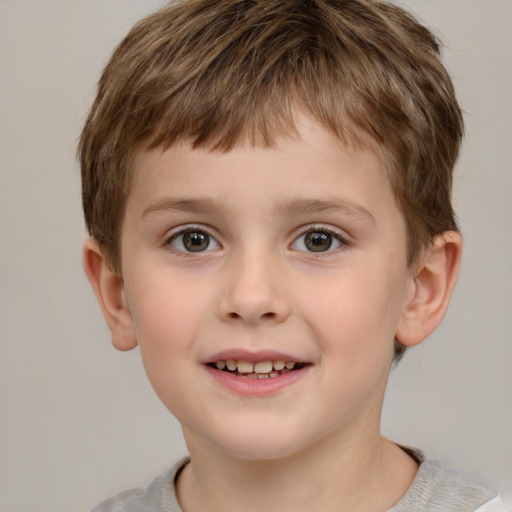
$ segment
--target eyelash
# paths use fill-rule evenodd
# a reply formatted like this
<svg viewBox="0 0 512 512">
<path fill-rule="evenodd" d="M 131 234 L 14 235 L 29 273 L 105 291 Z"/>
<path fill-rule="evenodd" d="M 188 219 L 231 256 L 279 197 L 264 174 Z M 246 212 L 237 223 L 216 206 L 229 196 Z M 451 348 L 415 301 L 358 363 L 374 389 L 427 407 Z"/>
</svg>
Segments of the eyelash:
<svg viewBox="0 0 512 512">
<path fill-rule="evenodd" d="M 304 239 L 310 234 L 315 233 L 329 234 L 332 238 L 332 242 L 329 246 L 326 251 L 311 251 L 299 249 L 301 252 L 305 252 L 309 255 L 316 257 L 321 257 L 325 255 L 329 254 L 333 252 L 337 249 L 342 250 L 349 244 L 345 238 L 338 232 L 330 228 L 323 225 L 314 225 L 309 228 L 294 239 L 294 242 L 290 245 L 294 246 L 299 240 Z M 332 245 L 335 241 L 338 245 L 333 248 Z"/>
<path fill-rule="evenodd" d="M 165 243 L 166 246 L 171 246 L 176 253 L 182 256 L 199 255 L 221 247 L 220 243 L 205 228 L 197 226 L 186 226 L 181 228 L 170 236 Z M 323 255 L 332 253 L 335 249 L 342 249 L 349 244 L 346 239 L 334 230 L 322 225 L 314 225 L 309 228 L 296 237 L 290 246 L 293 249 L 296 244 L 312 233 L 327 234 L 332 237 L 331 244 L 323 251 L 313 251 L 305 249 L 295 249 L 300 252 L 304 252 L 319 258 Z M 187 250 L 184 245 L 183 238 L 181 241 L 181 248 L 172 244 L 185 235 L 190 234 L 202 234 L 208 236 L 208 244 L 205 249 L 195 251 Z M 338 245 L 332 249 L 332 243 L 333 239 Z"/>
<path fill-rule="evenodd" d="M 211 244 L 218 246 L 216 248 L 220 247 L 219 243 L 208 231 L 208 230 L 198 226 L 187 226 L 180 228 L 177 232 L 172 234 L 167 240 L 165 244 L 167 246 L 171 246 L 174 252 L 182 256 L 186 256 L 205 253 L 211 250 Z M 179 248 L 173 245 L 173 241 L 174 242 L 178 240 L 186 234 L 202 234 L 208 236 L 208 244 L 205 250 L 191 251 L 186 249 L 183 242 L 183 238 L 181 241 L 182 248 Z"/>
</svg>

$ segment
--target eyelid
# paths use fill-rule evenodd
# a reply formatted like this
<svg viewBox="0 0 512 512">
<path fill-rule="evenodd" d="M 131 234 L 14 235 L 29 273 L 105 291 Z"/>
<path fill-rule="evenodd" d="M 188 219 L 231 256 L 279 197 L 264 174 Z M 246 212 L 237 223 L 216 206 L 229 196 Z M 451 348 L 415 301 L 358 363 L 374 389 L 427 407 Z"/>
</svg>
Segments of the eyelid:
<svg viewBox="0 0 512 512">
<path fill-rule="evenodd" d="M 292 250 L 299 239 L 306 236 L 310 233 L 319 232 L 325 232 L 330 234 L 336 240 L 340 243 L 340 246 L 323 251 L 316 252 L 296 249 L 302 252 L 306 252 L 311 255 L 318 256 L 327 255 L 350 245 L 349 236 L 347 235 L 341 230 L 325 224 L 311 224 L 313 225 L 303 226 L 294 237 L 291 246 Z"/>
<path fill-rule="evenodd" d="M 164 244 L 166 246 L 172 248 L 172 250 L 181 255 L 200 255 L 222 247 L 219 241 L 217 235 L 212 234 L 212 229 L 207 226 L 199 224 L 188 224 L 184 225 L 180 225 L 170 231 L 172 232 L 166 234 Z M 194 252 L 195 251 L 188 251 L 184 249 L 180 249 L 172 245 L 172 242 L 182 235 L 190 232 L 201 232 L 207 234 L 210 240 L 210 244 L 206 250 Z M 217 246 L 213 248 L 210 248 L 212 241 Z"/>
</svg>

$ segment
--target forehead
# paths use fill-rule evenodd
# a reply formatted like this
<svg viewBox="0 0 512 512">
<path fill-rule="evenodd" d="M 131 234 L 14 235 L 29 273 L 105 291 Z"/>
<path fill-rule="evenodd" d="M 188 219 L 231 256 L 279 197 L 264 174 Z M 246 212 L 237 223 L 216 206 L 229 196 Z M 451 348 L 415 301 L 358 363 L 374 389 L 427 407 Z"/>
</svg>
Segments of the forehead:
<svg viewBox="0 0 512 512">
<path fill-rule="evenodd" d="M 213 131 L 209 133 L 199 133 L 191 138 L 184 132 L 179 132 L 168 138 L 160 129 L 155 128 L 146 139 L 139 141 L 137 150 L 132 155 L 135 159 L 142 154 L 155 149 L 165 150 L 173 147 L 181 150 L 190 149 L 199 149 L 214 153 L 228 153 L 234 150 L 257 150 L 261 151 L 278 147 L 283 147 L 294 142 L 306 147 L 310 140 L 324 139 L 347 150 L 369 150 L 373 152 L 381 159 L 384 164 L 394 159 L 390 153 L 390 149 L 386 147 L 347 116 L 340 116 L 344 119 L 325 119 L 310 112 L 294 99 L 290 98 L 291 105 L 288 113 L 274 112 L 269 113 L 264 122 L 257 126 L 257 117 L 254 113 L 248 117 L 247 122 L 241 126 L 233 126 L 227 135 Z"/>
<path fill-rule="evenodd" d="M 342 168 L 344 159 L 358 155 L 359 160 L 365 159 L 368 167 L 379 167 L 385 175 L 388 171 L 390 159 L 388 151 L 367 134 L 349 123 L 345 128 L 342 140 L 318 121 L 300 112 L 295 116 L 293 125 L 284 130 L 275 132 L 272 137 L 265 140 L 242 133 L 233 147 L 223 148 L 222 141 L 209 141 L 204 144 L 198 144 L 188 139 L 181 139 L 170 145 L 162 145 L 135 152 L 131 167 L 130 179 L 140 184 L 147 175 L 148 168 L 159 169 L 166 166 L 170 171 L 179 169 L 199 172 L 203 168 L 215 167 L 220 170 L 226 163 L 240 159 L 246 159 L 245 165 L 239 165 L 241 176 L 250 181 L 252 175 L 243 172 L 246 168 L 257 167 L 258 162 L 263 167 L 273 167 L 278 173 L 279 167 L 288 164 L 300 167 L 307 163 L 312 171 L 329 162 L 333 163 L 334 158 Z"/>
<path fill-rule="evenodd" d="M 256 216 L 260 210 L 277 213 L 310 214 L 336 210 L 364 217 L 371 222 L 379 213 L 377 209 L 396 206 L 380 151 L 373 150 L 374 145 L 365 147 L 343 144 L 315 122 L 305 118 L 300 126 L 297 136 L 280 138 L 274 146 L 255 146 L 247 143 L 241 144 L 229 151 L 220 151 L 207 148 L 195 148 L 189 143 L 182 142 L 167 149 L 157 148 L 140 153 L 135 157 L 133 179 L 127 206 L 128 211 L 137 210 L 139 216 L 166 210 L 200 213 L 214 212 L 219 213 L 230 208 L 237 209 L 245 216 Z"/>
<path fill-rule="evenodd" d="M 297 131 L 280 135 L 268 143 L 254 143 L 245 138 L 240 140 L 235 147 L 228 150 L 215 149 L 210 146 L 196 146 L 188 140 L 183 140 L 169 147 L 161 146 L 136 153 L 132 165 L 133 173 L 132 178 L 135 184 L 144 185 L 149 172 L 178 174 L 179 169 L 185 175 L 189 173 L 216 172 L 220 176 L 224 167 L 237 166 L 241 177 L 249 182 L 269 168 L 278 176 L 279 172 L 291 167 L 297 168 L 297 175 L 309 168 L 311 176 L 316 174 L 320 177 L 319 169 L 327 165 L 331 167 L 337 166 L 346 172 L 350 166 L 348 160 L 357 158 L 362 166 L 385 171 L 387 160 L 383 149 L 367 136 L 356 134 L 347 141 L 340 141 L 317 122 L 303 116 L 297 123 Z M 293 183 L 287 182 L 286 188 L 292 187 Z M 200 186 L 198 182 L 193 183 Z"/>
</svg>

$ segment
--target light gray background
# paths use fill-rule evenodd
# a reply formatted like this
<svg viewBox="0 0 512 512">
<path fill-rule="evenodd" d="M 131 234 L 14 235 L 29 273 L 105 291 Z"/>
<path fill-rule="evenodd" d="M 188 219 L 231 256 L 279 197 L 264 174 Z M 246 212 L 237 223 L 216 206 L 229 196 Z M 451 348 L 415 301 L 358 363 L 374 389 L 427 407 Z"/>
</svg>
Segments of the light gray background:
<svg viewBox="0 0 512 512">
<path fill-rule="evenodd" d="M 0 512 L 56 512 L 87 511 L 98 501 L 122 489 L 142 484 L 186 452 L 178 425 L 153 394 L 144 374 L 136 351 L 121 355 L 110 346 L 109 336 L 81 267 L 81 247 L 85 234 L 80 206 L 79 173 L 74 154 L 76 141 L 101 70 L 113 48 L 134 21 L 163 3 L 158 0 L 0 0 L 0 308 L 2 332 L 0 339 Z M 411 352 L 392 375 L 383 417 L 383 431 L 394 440 L 420 447 L 449 464 L 475 472 L 494 482 L 504 492 L 512 490 L 512 171 L 512 4 L 511 0 L 417 0 L 404 2 L 428 24 L 435 27 L 445 43 L 445 60 L 453 76 L 466 117 L 467 139 L 455 178 L 455 202 L 466 241 L 462 272 L 449 314 L 440 330 L 419 348 Z"/>
</svg>

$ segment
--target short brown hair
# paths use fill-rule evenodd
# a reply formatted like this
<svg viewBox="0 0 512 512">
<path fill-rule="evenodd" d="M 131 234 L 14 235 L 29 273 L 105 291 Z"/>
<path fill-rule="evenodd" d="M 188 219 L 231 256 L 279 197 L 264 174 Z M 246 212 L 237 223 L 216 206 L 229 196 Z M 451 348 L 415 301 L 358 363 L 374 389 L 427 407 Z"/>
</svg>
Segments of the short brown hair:
<svg viewBox="0 0 512 512">
<path fill-rule="evenodd" d="M 295 133 L 294 114 L 299 110 L 311 116 L 346 144 L 370 136 L 385 153 L 390 182 L 407 224 L 409 265 L 436 234 L 457 228 L 451 203 L 452 171 L 458 154 L 463 128 L 462 117 L 449 76 L 439 59 L 439 43 L 433 34 L 402 8 L 383 2 L 366 0 L 185 0 L 174 2 L 136 24 L 115 51 L 101 77 L 96 98 L 82 132 L 79 147 L 86 224 L 92 236 L 97 239 L 113 269 L 120 272 L 119 237 L 126 199 L 130 189 L 130 164 L 137 151 L 189 140 L 195 145 L 227 151 L 243 140 L 256 144 L 273 145 L 278 136 Z"/>
</svg>

